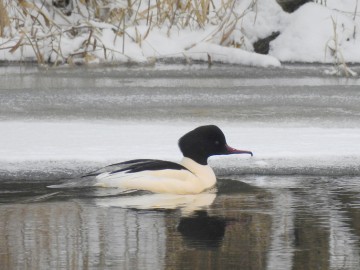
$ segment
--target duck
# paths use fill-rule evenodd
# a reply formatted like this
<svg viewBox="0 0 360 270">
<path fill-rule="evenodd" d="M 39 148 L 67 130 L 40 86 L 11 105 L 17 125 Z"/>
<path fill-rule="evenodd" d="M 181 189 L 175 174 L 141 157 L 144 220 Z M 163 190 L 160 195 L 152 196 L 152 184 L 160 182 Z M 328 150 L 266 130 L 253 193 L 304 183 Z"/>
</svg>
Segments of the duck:
<svg viewBox="0 0 360 270">
<path fill-rule="evenodd" d="M 181 137 L 178 142 L 179 148 L 183 155 L 182 159 L 179 163 L 168 161 L 153 159 L 136 159 L 110 165 L 101 169 L 85 175 L 81 178 L 90 179 L 95 187 L 116 188 L 126 191 L 142 190 L 154 193 L 189 194 L 198 194 L 215 186 L 216 182 L 216 177 L 214 171 L 208 164 L 209 157 L 217 155 L 246 154 L 253 156 L 251 151 L 235 149 L 229 146 L 226 141 L 225 136 L 221 129 L 215 125 L 204 125 L 196 128 L 190 131 Z"/>
</svg>

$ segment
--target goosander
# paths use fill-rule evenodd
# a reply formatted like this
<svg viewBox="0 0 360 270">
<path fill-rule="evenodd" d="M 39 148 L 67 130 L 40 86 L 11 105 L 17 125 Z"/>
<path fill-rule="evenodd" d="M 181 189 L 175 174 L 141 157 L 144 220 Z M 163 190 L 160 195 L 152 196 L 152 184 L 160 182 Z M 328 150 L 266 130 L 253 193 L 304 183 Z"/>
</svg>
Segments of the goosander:
<svg viewBox="0 0 360 270">
<path fill-rule="evenodd" d="M 99 170 L 83 176 L 83 178 L 89 178 L 93 181 L 93 185 L 99 187 L 116 187 L 125 190 L 145 190 L 157 193 L 188 194 L 197 194 L 213 187 L 216 182 L 216 176 L 207 161 L 210 156 L 217 155 L 242 154 L 247 154 L 254 155 L 251 151 L 238 150 L 227 145 L 225 137 L 220 128 L 214 125 L 207 125 L 198 127 L 182 136 L 179 140 L 178 144 L 183 156 L 183 158 L 180 163 L 176 163 L 168 161 L 148 159 L 139 159 L 131 160 L 107 166 Z"/>
</svg>

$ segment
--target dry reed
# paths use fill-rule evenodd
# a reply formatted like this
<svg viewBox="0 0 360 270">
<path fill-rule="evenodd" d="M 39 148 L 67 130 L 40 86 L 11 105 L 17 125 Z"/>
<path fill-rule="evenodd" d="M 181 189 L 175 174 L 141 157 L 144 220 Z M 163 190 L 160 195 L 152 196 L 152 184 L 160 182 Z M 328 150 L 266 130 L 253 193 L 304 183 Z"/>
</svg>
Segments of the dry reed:
<svg viewBox="0 0 360 270">
<path fill-rule="evenodd" d="M 10 24 L 9 18 L 7 12 L 7 11 L 3 2 L 3 0 L 0 0 L 0 37 L 2 37 L 4 36 L 4 32 L 5 28 L 9 26 Z"/>
<path fill-rule="evenodd" d="M 334 64 L 333 71 L 331 74 L 338 75 L 343 75 L 343 74 L 347 77 L 351 76 L 355 76 L 358 74 L 352 70 L 351 69 L 347 64 L 339 47 L 338 33 L 337 28 L 337 21 L 332 17 L 331 16 L 332 21 L 333 33 L 334 34 L 332 38 L 326 43 L 325 56 L 326 57 L 327 48 L 328 49 L 334 60 Z"/>
<path fill-rule="evenodd" d="M 143 42 L 154 28 L 165 28 L 170 36 L 173 28 L 180 29 L 187 28 L 191 29 L 204 28 L 210 23 L 220 25 L 206 40 L 217 39 L 221 45 L 241 47 L 241 43 L 231 40 L 232 33 L 236 29 L 238 20 L 246 13 L 238 14 L 234 12 L 235 0 L 223 0 L 216 6 L 212 0 L 129 0 L 116 4 L 109 0 L 73 0 L 71 6 L 72 11 L 84 18 L 76 23 L 72 22 L 62 10 L 48 4 L 43 1 L 19 0 L 17 5 L 10 1 L 6 3 L 12 3 L 12 8 L 16 16 L 9 18 L 6 13 L 6 7 L 2 8 L 4 0 L 0 0 L 0 36 L 7 25 L 11 27 L 19 34 L 15 44 L 8 52 L 13 53 L 25 46 L 31 47 L 39 64 L 51 63 L 56 65 L 62 63 L 89 62 L 94 60 L 95 52 L 103 51 L 103 58 L 110 61 L 114 53 L 126 54 L 125 40 L 129 39 L 141 46 Z M 119 52 L 102 43 L 102 26 L 99 22 L 106 23 L 115 34 L 112 45 L 116 46 L 118 38 L 122 40 L 122 50 Z M 64 38 L 72 39 L 80 36 L 85 37 L 81 45 L 68 55 L 64 55 L 61 43 Z M 59 26 L 49 14 L 59 16 L 67 23 Z M 144 34 L 138 31 L 137 25 L 146 25 L 147 29 Z M 133 29 L 130 36 L 128 30 L 129 28 Z M 257 0 L 253 0 L 250 9 Z"/>
</svg>

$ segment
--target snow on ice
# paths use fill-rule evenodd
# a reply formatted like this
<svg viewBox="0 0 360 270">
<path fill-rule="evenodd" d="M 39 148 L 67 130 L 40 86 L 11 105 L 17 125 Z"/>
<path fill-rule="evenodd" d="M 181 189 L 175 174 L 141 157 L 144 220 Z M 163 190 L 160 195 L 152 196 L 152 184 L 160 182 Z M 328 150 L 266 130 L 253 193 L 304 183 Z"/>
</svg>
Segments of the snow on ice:
<svg viewBox="0 0 360 270">
<path fill-rule="evenodd" d="M 145 158 L 150 158 L 180 161 L 182 156 L 177 145 L 178 138 L 195 127 L 195 123 L 178 122 L 175 126 L 164 122 L 146 123 L 116 122 L 61 122 L 55 123 L 42 121 L 30 122 L 0 122 L 0 162 L 2 170 L 17 171 L 20 163 L 22 169 L 33 170 L 53 170 L 58 167 L 71 168 L 75 170 L 79 167 L 98 167 L 130 159 Z M 254 157 L 238 155 L 214 157 L 210 158 L 210 163 L 220 174 L 224 173 L 289 174 L 311 174 L 330 175 L 358 173 L 360 145 L 359 146 L 360 134 L 358 128 L 325 128 L 303 127 L 293 128 L 273 127 L 251 127 L 237 123 L 230 124 L 224 122 L 221 126 L 227 137 L 227 142 L 234 147 L 241 148 L 253 151 Z"/>
</svg>

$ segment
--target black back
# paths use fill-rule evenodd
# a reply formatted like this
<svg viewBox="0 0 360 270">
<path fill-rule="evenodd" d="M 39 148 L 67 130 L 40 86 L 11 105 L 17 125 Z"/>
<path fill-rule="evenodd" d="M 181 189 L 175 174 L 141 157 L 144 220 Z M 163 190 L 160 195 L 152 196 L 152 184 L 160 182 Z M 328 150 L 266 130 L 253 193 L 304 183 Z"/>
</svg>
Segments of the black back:
<svg viewBox="0 0 360 270">
<path fill-rule="evenodd" d="M 168 161 L 149 159 L 134 159 L 136 160 L 131 160 L 123 162 L 110 165 L 98 170 L 83 176 L 84 177 L 96 176 L 101 174 L 107 172 L 111 174 L 120 173 L 118 172 L 132 173 L 144 171 L 150 171 L 167 169 L 182 170 L 188 170 L 180 164 Z"/>
<path fill-rule="evenodd" d="M 133 173 L 138 172 L 150 170 L 150 171 L 157 170 L 171 169 L 176 170 L 187 170 L 185 167 L 177 163 L 172 162 L 168 161 L 158 160 L 139 160 L 133 160 L 131 161 L 123 162 L 130 165 L 125 167 L 118 170 L 112 171 L 111 174 L 113 174 L 119 172 Z"/>
</svg>

